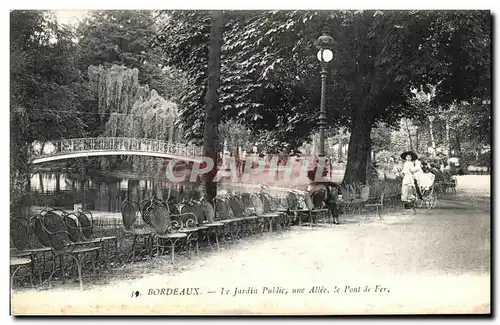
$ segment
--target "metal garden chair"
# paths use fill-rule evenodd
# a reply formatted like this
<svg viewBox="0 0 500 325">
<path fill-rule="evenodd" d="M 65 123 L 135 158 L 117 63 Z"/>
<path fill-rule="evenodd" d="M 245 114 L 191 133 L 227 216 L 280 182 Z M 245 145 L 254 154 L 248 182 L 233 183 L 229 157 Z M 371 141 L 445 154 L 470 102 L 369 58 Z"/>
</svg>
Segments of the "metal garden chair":
<svg viewBox="0 0 500 325">
<path fill-rule="evenodd" d="M 93 238 L 94 220 L 91 212 L 82 209 L 78 209 L 76 213 L 69 214 L 77 218 L 67 219 L 69 224 L 73 227 L 79 228 L 78 235 L 79 236 L 78 240 L 83 244 L 98 245 L 101 249 L 105 262 L 106 267 L 109 268 L 113 255 L 116 258 L 118 255 L 118 238 L 115 236 L 109 236 Z M 112 244 L 114 247 L 114 255 L 111 254 L 109 249 Z"/>
<path fill-rule="evenodd" d="M 226 201 L 228 202 L 230 211 L 234 214 L 234 218 L 239 219 L 242 226 L 243 233 L 248 236 L 255 234 L 259 234 L 263 232 L 263 220 L 259 217 L 255 211 L 255 208 L 251 202 L 251 196 L 247 193 L 243 193 L 245 194 L 240 196 L 236 195 L 232 196 Z"/>
<path fill-rule="evenodd" d="M 268 228 L 270 233 L 274 232 L 273 231 L 273 226 L 276 220 L 281 217 L 282 214 L 278 212 L 270 212 L 270 204 L 266 199 L 266 204 L 264 204 L 263 200 L 260 194 L 254 193 L 251 197 L 251 201 L 253 206 L 255 207 L 255 211 L 258 217 L 268 223 Z"/>
<path fill-rule="evenodd" d="M 171 261 L 173 265 L 175 262 L 175 248 L 179 240 L 184 240 L 188 237 L 186 233 L 179 232 L 183 226 L 181 218 L 171 218 L 166 207 L 164 206 L 156 206 L 151 212 L 151 221 L 154 227 L 156 242 L 156 248 L 158 252 L 158 255 L 163 255 L 166 248 L 170 249 Z"/>
<path fill-rule="evenodd" d="M 43 247 L 40 243 L 36 243 L 36 239 L 28 220 L 24 218 L 11 216 L 10 221 L 10 231 L 11 247 L 10 254 L 11 258 L 19 258 L 31 260 L 31 272 L 34 277 L 38 273 L 40 283 L 42 282 L 42 274 L 45 269 L 46 254 L 51 254 L 51 249 L 48 247 Z M 20 266 L 21 269 L 23 265 L 18 265 L 21 261 L 16 261 L 16 267 Z M 40 247 L 34 247 L 36 246 L 42 246 Z M 38 272 L 36 271 L 38 267 Z"/>
<path fill-rule="evenodd" d="M 153 231 L 145 227 L 140 227 L 136 224 L 141 215 L 140 206 L 129 198 L 126 198 L 122 204 L 121 209 L 123 228 L 125 234 L 129 234 L 133 236 L 133 242 L 131 252 L 132 258 L 132 262 L 134 262 L 136 257 L 135 252 L 135 246 L 138 239 L 142 239 L 144 244 L 144 249 L 140 252 L 148 252 L 150 257 L 152 256 L 153 240 Z"/>
<path fill-rule="evenodd" d="M 233 242 L 239 238 L 242 231 L 243 224 L 243 220 L 241 216 L 237 216 L 231 209 L 228 198 L 222 197 L 216 197 L 214 200 L 214 206 L 215 216 L 217 220 L 217 223 L 223 224 L 222 231 L 222 236 L 224 243 Z"/>
<path fill-rule="evenodd" d="M 194 246 L 196 250 L 196 254 L 199 255 L 199 243 L 206 235 L 208 227 L 200 224 L 200 219 L 204 220 L 204 214 L 202 210 L 197 202 L 189 202 L 181 207 L 181 212 L 175 214 L 170 211 L 175 209 L 169 210 L 169 215 L 171 219 L 180 219 L 182 227 L 178 231 L 187 235 L 185 243 L 186 243 L 187 249 L 189 256 L 191 256 L 191 247 Z"/>
<path fill-rule="evenodd" d="M 381 221 L 383 220 L 381 213 L 384 207 L 384 201 L 386 190 L 384 187 L 380 193 L 380 196 L 378 200 L 375 202 L 371 203 L 367 203 L 363 206 L 367 209 L 371 209 L 375 208 L 378 216 Z M 367 220 L 368 216 L 368 214 L 366 214 L 365 218 L 365 222 Z"/>
<path fill-rule="evenodd" d="M 300 229 L 302 226 L 302 222 L 303 216 L 305 216 L 311 218 L 310 214 L 309 214 L 308 210 L 307 210 L 300 206 L 299 199 L 295 193 L 291 192 L 289 192 L 286 197 L 286 199 L 288 206 L 288 215 L 292 220 L 291 219 L 291 224 L 295 224 L 295 222 L 297 222 Z"/>
<path fill-rule="evenodd" d="M 77 268 L 78 278 L 80 285 L 80 289 L 83 290 L 82 267 L 82 255 L 94 253 L 98 255 L 99 247 L 85 247 L 77 244 L 70 239 L 71 234 L 68 232 L 68 228 L 62 216 L 53 211 L 43 211 L 31 218 L 31 225 L 35 232 L 41 243 L 51 248 L 53 256 L 53 270 L 48 280 L 50 288 L 51 279 L 57 271 L 56 260 L 59 259 L 59 269 L 63 283 L 65 282 L 65 257 L 72 259 Z"/>
<path fill-rule="evenodd" d="M 208 244 L 212 246 L 210 237 L 214 236 L 215 241 L 218 251 L 220 250 L 219 238 L 223 236 L 225 224 L 220 222 L 218 216 L 216 215 L 214 207 L 207 200 L 201 200 L 198 205 L 201 210 L 207 221 L 208 222 L 201 222 L 201 226 L 207 227 L 206 233 Z M 197 219 L 200 221 L 201 218 Z"/>
<path fill-rule="evenodd" d="M 274 218 L 270 221 L 274 222 L 277 227 L 279 227 L 279 231 L 282 231 L 288 228 L 288 221 L 287 210 L 280 210 L 278 205 L 272 197 L 268 194 L 260 193 L 260 197 L 263 205 L 263 209 L 264 213 L 276 213 L 280 215 Z"/>
</svg>

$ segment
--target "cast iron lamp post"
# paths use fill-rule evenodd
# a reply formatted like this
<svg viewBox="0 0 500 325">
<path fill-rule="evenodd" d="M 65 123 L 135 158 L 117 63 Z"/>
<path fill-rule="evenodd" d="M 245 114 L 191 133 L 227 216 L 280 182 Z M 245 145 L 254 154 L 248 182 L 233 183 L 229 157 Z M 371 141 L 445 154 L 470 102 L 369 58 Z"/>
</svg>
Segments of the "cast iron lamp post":
<svg viewBox="0 0 500 325">
<path fill-rule="evenodd" d="M 330 49 L 333 43 L 333 39 L 330 35 L 327 30 L 324 29 L 321 36 L 318 39 L 318 43 L 319 49 L 317 57 L 320 62 L 321 66 L 321 101 L 320 105 L 319 126 L 319 151 L 318 158 L 319 156 L 319 161 L 323 161 L 324 167 L 326 167 L 326 165 L 330 165 L 328 161 L 323 158 L 325 155 L 325 128 L 327 124 L 326 110 L 325 106 L 327 69 L 328 62 L 330 62 L 333 58 L 333 53 Z M 328 175 L 330 172 L 328 167 L 327 173 L 322 175 Z"/>
<path fill-rule="evenodd" d="M 333 58 L 333 52 L 328 48 L 333 44 L 333 39 L 325 29 L 322 34 L 318 39 L 318 44 L 320 49 L 318 52 L 317 57 L 320 62 L 321 66 L 321 99 L 319 121 L 319 129 L 320 133 L 319 138 L 319 157 L 325 157 L 325 129 L 327 122 L 325 104 L 327 69 L 328 62 L 330 62 Z"/>
</svg>

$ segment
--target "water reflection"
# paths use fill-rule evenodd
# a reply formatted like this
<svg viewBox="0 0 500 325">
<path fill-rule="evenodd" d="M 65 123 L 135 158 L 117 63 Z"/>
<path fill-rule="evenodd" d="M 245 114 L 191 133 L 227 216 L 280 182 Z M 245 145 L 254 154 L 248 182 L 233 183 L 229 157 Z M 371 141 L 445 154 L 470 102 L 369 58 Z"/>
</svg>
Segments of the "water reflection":
<svg viewBox="0 0 500 325">
<path fill-rule="evenodd" d="M 72 210 L 74 204 L 82 204 L 85 209 L 100 211 L 115 212 L 119 212 L 123 200 L 128 196 L 137 201 L 155 195 L 162 198 L 173 197 L 179 199 L 186 196 L 191 197 L 196 197 L 197 193 L 197 184 L 177 184 L 169 183 L 156 179 L 146 179 L 137 177 L 123 178 L 106 175 L 86 175 L 83 177 L 73 177 L 65 173 L 59 173 L 49 172 L 47 173 L 38 173 L 33 175 L 30 181 L 30 191 L 32 195 L 32 205 L 37 206 L 47 206 L 58 207 Z"/>
</svg>

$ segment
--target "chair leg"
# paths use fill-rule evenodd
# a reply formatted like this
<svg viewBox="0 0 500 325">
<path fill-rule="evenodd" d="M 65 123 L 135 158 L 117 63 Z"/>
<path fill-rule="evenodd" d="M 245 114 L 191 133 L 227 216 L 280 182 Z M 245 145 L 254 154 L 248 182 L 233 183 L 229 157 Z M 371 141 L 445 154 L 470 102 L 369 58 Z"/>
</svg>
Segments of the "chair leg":
<svg viewBox="0 0 500 325">
<path fill-rule="evenodd" d="M 190 233 L 186 238 L 186 246 L 189 260 L 190 259 L 192 258 L 192 243 L 193 245 L 192 233 Z"/>
<path fill-rule="evenodd" d="M 49 289 L 51 285 L 51 280 L 55 273 L 56 273 L 57 269 L 56 265 L 57 265 L 56 261 L 56 257 L 54 256 L 52 260 L 52 271 L 48 279 L 48 285 Z"/>
<path fill-rule="evenodd" d="M 21 269 L 22 265 L 21 265 L 17 267 L 14 271 L 11 277 L 11 290 L 13 289 L 14 285 L 14 280 L 15 276 L 19 269 Z"/>
<path fill-rule="evenodd" d="M 62 255 L 59 257 L 60 261 L 60 267 L 62 283 L 65 283 L 65 278 L 64 261 L 64 256 Z"/>
<path fill-rule="evenodd" d="M 135 262 L 135 246 L 137 237 L 135 234 L 134 237 L 132 247 L 132 262 Z"/>
<path fill-rule="evenodd" d="M 100 253 L 99 254 L 100 249 L 96 250 L 96 255 L 94 259 L 92 260 L 92 264 L 93 274 L 96 275 L 97 273 L 97 271 L 96 264 L 99 259 Z"/>
<path fill-rule="evenodd" d="M 175 262 L 175 246 L 176 240 L 175 240 L 171 242 L 171 261 L 173 265 Z"/>
<path fill-rule="evenodd" d="M 220 253 L 220 247 L 218 237 L 219 237 L 218 235 L 218 231 L 216 230 L 214 230 L 215 238 L 217 249 Z"/>
<path fill-rule="evenodd" d="M 81 260 L 80 258 L 81 254 L 78 254 L 77 257 L 77 261 L 78 275 L 80 286 L 80 290 L 83 291 L 83 286 L 82 269 L 82 265 Z"/>
</svg>

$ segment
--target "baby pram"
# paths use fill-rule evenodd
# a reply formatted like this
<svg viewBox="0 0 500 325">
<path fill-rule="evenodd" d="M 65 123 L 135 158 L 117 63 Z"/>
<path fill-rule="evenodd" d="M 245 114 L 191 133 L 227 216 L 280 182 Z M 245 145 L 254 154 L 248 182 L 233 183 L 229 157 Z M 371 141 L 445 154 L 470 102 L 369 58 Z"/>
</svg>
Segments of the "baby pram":
<svg viewBox="0 0 500 325">
<path fill-rule="evenodd" d="M 425 207 L 429 209 L 435 208 L 437 204 L 437 197 L 434 186 L 435 174 L 428 172 L 430 173 L 423 173 L 419 178 L 419 182 L 420 190 L 422 195 L 422 199 L 417 199 L 417 206 L 420 208 Z"/>
</svg>

